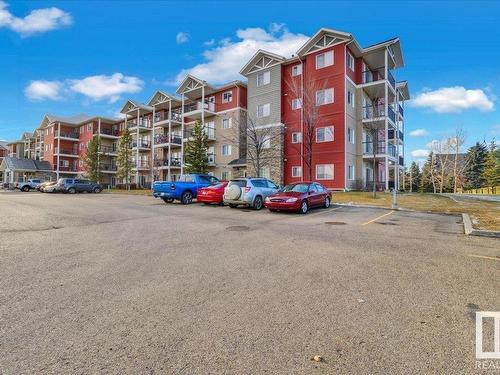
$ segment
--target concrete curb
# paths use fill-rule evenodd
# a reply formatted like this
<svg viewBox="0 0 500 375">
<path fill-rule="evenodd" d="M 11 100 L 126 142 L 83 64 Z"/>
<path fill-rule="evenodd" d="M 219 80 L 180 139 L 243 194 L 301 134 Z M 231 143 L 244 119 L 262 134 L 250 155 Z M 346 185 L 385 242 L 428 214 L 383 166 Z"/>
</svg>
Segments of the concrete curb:
<svg viewBox="0 0 500 375">
<path fill-rule="evenodd" d="M 481 230 L 475 229 L 473 228 L 471 219 L 470 218 L 468 214 L 464 213 L 462 213 L 462 217 L 464 226 L 464 233 L 467 235 L 482 236 L 496 238 L 500 238 L 500 231 Z"/>
</svg>

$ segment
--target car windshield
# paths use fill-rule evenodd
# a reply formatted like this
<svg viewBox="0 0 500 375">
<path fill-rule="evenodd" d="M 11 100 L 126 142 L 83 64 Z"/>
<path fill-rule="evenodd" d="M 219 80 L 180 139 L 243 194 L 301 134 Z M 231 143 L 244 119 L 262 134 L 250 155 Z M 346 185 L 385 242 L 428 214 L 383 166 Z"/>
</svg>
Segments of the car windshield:
<svg viewBox="0 0 500 375">
<path fill-rule="evenodd" d="M 284 192 L 293 192 L 306 193 L 308 190 L 309 189 L 309 185 L 307 184 L 291 184 L 283 187 L 281 191 Z"/>
</svg>

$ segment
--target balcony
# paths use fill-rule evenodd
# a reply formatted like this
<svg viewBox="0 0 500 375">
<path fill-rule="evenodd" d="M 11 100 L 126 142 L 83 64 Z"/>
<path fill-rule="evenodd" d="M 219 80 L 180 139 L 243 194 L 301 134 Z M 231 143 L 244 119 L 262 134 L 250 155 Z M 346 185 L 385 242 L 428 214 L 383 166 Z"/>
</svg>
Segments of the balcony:
<svg viewBox="0 0 500 375">
<path fill-rule="evenodd" d="M 79 156 L 77 151 L 73 150 L 61 149 L 60 151 L 56 146 L 54 154 L 56 155 L 60 154 L 59 155 L 71 157 L 77 157 Z"/>
<path fill-rule="evenodd" d="M 78 141 L 79 139 L 79 133 L 75 132 L 59 132 L 59 135 L 55 138 L 59 138 L 69 140 Z"/>
<path fill-rule="evenodd" d="M 389 129 L 388 132 L 388 138 L 392 140 L 396 139 L 395 136 L 398 136 L 398 139 L 402 141 L 404 140 L 404 136 L 403 132 L 399 130 Z"/>
<path fill-rule="evenodd" d="M 404 158 L 403 156 L 399 156 L 399 164 L 400 166 L 404 166 Z"/>
<path fill-rule="evenodd" d="M 105 173 L 116 173 L 117 171 L 117 166 L 112 164 L 101 164 L 100 167 L 101 171 Z"/>
<path fill-rule="evenodd" d="M 386 111 L 385 104 L 376 104 L 374 105 L 370 105 L 364 106 L 362 112 L 363 116 L 363 120 L 381 120 L 387 116 L 395 125 L 396 121 L 395 111 L 388 105 L 387 112 L 386 116 Z"/>
<path fill-rule="evenodd" d="M 132 164 L 134 169 L 148 169 L 150 168 L 150 164 L 149 160 L 140 160 L 136 162 L 133 160 Z"/>
<path fill-rule="evenodd" d="M 105 129 L 101 128 L 100 131 L 99 135 L 104 138 L 111 138 L 115 139 L 119 137 L 119 133 L 118 130 L 109 129 Z M 99 131 L 95 131 L 94 134 L 97 135 Z"/>
<path fill-rule="evenodd" d="M 152 128 L 152 122 L 148 120 L 144 119 L 143 120 L 139 120 L 139 122 L 136 120 L 127 121 L 127 127 L 130 131 L 131 130 L 139 128 L 139 130 L 144 130 L 148 131 L 149 130 Z"/>
<path fill-rule="evenodd" d="M 159 112 L 155 114 L 154 121 L 156 123 L 154 124 L 170 120 L 169 119 L 169 114 L 166 110 L 165 112 Z M 181 122 L 182 120 L 181 110 L 173 110 L 171 113 L 171 121 Z"/>
<path fill-rule="evenodd" d="M 404 108 L 400 105 L 398 105 L 398 112 L 400 115 L 400 116 L 404 118 Z"/>
<path fill-rule="evenodd" d="M 380 82 L 386 80 L 386 72 L 385 67 L 375 68 L 377 69 L 366 70 L 362 72 L 362 84 L 367 84 L 371 83 Z M 390 70 L 387 70 L 387 80 L 392 88 L 395 90 L 395 80 Z"/>
<path fill-rule="evenodd" d="M 180 135 L 172 134 L 170 138 L 166 134 L 162 134 L 160 135 L 156 135 L 154 139 L 154 144 L 157 145 L 168 145 L 169 143 L 173 145 L 179 145 L 179 147 L 182 143 L 182 138 Z"/>
<path fill-rule="evenodd" d="M 168 158 L 165 159 L 155 160 L 154 164 L 155 166 L 161 168 L 159 169 L 171 167 L 180 168 L 182 163 L 182 159 L 180 158 L 170 158 L 170 162 Z"/>
<path fill-rule="evenodd" d="M 215 128 L 213 127 L 204 127 L 204 133 L 206 134 L 209 141 L 213 141 L 216 140 L 215 132 Z M 192 129 L 185 131 L 184 137 L 189 140 L 192 140 L 194 136 L 194 130 Z"/>
<path fill-rule="evenodd" d="M 104 154 L 117 154 L 117 148 L 113 146 L 107 146 L 101 145 L 99 148 L 99 152 L 103 153 Z"/>
<path fill-rule="evenodd" d="M 183 116 L 191 118 L 197 120 L 202 118 L 202 114 L 204 111 L 206 115 L 215 115 L 215 103 L 209 102 L 201 103 L 203 102 L 195 102 L 188 104 L 184 105 L 184 111 Z"/>
<path fill-rule="evenodd" d="M 138 140 L 140 141 L 133 141 L 132 144 L 132 148 L 135 149 L 139 148 L 140 149 L 149 149 L 151 148 L 151 144 L 150 141 L 142 140 Z"/>
<path fill-rule="evenodd" d="M 377 158 L 386 155 L 390 156 L 394 158 L 396 157 L 397 151 L 396 146 L 385 141 L 379 141 L 376 148 L 377 148 L 375 153 Z M 373 157 L 374 151 L 374 146 L 373 142 L 363 142 L 363 157 Z"/>
<path fill-rule="evenodd" d="M 215 158 L 215 154 L 211 153 L 210 153 L 206 155 L 208 156 L 207 157 L 206 160 L 209 166 L 215 166 L 216 164 Z"/>
<path fill-rule="evenodd" d="M 74 173 L 78 173 L 78 169 L 77 165 L 60 165 L 59 167 L 59 171 L 62 172 Z"/>
</svg>

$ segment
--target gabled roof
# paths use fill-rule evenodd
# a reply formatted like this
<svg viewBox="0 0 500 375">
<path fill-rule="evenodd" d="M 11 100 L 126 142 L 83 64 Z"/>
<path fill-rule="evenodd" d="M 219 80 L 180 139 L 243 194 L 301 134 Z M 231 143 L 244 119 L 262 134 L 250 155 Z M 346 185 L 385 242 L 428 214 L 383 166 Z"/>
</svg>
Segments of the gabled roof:
<svg viewBox="0 0 500 375">
<path fill-rule="evenodd" d="M 114 122 L 118 120 L 99 116 L 93 116 L 85 114 L 79 114 L 71 116 L 61 116 L 49 114 L 46 114 L 43 118 L 41 123 L 39 129 L 49 125 L 55 122 L 59 122 L 63 123 L 67 125 L 77 126 L 87 122 L 92 121 L 99 118 L 106 121 Z"/>
<path fill-rule="evenodd" d="M 208 87 L 213 89 L 211 85 L 210 85 L 205 81 L 188 74 L 181 83 L 177 89 L 176 92 L 180 94 L 188 91 L 192 91 L 200 88 L 204 86 Z"/>
<path fill-rule="evenodd" d="M 1 167 L 0 165 L 0 170 L 8 169 L 12 171 L 52 171 L 51 164 L 47 161 L 36 161 L 31 159 L 23 158 L 9 157 L 5 157 L 2 162 Z"/>
<path fill-rule="evenodd" d="M 143 104 L 136 101 L 132 100 L 129 99 L 124 105 L 119 113 L 126 114 L 137 109 L 141 109 L 148 112 L 153 110 L 152 107 Z"/>
<path fill-rule="evenodd" d="M 157 90 L 153 95 L 148 102 L 148 106 L 152 106 L 157 105 L 163 103 L 167 103 L 171 101 L 173 105 L 180 105 L 181 103 L 181 99 L 173 95 L 166 93 L 165 92 L 161 90 Z"/>
<path fill-rule="evenodd" d="M 259 49 L 247 63 L 240 71 L 240 75 L 241 74 L 245 76 L 256 71 L 263 69 L 268 68 L 275 65 L 283 63 L 286 59 L 285 57 L 263 50 Z"/>
<path fill-rule="evenodd" d="M 409 100 L 410 98 L 409 89 L 407 81 L 400 81 L 396 82 L 396 89 L 401 92 L 401 93 L 405 100 Z"/>
<path fill-rule="evenodd" d="M 6 141 L 0 141 L 0 148 L 3 149 L 8 149 L 8 142 Z"/>
<path fill-rule="evenodd" d="M 326 28 L 322 28 L 312 36 L 297 52 L 298 56 L 303 56 L 307 54 L 318 50 L 327 47 L 332 46 L 336 44 L 349 41 L 354 39 L 351 34 L 336 30 Z"/>
</svg>

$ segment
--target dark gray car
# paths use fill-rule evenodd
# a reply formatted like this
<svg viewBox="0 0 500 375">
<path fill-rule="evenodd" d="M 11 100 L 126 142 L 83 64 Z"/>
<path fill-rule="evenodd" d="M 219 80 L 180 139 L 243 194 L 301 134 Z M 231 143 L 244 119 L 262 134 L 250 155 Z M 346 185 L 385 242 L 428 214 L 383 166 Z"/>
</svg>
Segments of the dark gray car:
<svg viewBox="0 0 500 375">
<path fill-rule="evenodd" d="M 57 190 L 64 193 L 68 193 L 72 194 L 81 192 L 96 193 L 100 193 L 102 190 L 102 185 L 84 179 L 62 178 L 58 180 L 57 186 Z"/>
</svg>

